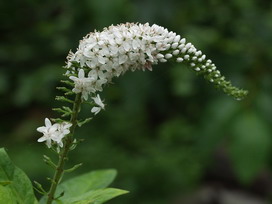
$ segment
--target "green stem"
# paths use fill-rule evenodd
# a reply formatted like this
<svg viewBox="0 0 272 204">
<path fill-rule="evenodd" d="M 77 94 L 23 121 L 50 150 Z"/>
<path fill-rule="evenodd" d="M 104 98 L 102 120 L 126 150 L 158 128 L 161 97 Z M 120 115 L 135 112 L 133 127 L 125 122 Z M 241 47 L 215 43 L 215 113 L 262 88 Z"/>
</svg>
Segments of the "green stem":
<svg viewBox="0 0 272 204">
<path fill-rule="evenodd" d="M 61 151 L 59 155 L 59 160 L 57 166 L 48 194 L 47 204 L 52 204 L 54 197 L 58 184 L 59 184 L 64 172 L 64 168 L 65 162 L 67 159 L 68 154 L 70 150 L 70 148 L 73 143 L 73 137 L 75 129 L 77 125 L 77 121 L 78 113 L 80 112 L 81 98 L 81 94 L 77 94 L 74 101 L 73 110 L 71 117 L 70 122 L 72 125 L 70 130 L 70 134 L 66 137 L 65 136 L 64 146 Z"/>
</svg>

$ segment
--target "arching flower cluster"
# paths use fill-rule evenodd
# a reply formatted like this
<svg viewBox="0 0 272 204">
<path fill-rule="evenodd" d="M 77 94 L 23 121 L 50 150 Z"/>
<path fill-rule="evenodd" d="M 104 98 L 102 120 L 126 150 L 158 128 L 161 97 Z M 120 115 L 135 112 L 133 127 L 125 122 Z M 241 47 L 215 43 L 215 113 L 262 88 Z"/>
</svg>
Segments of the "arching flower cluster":
<svg viewBox="0 0 272 204">
<path fill-rule="evenodd" d="M 219 71 L 210 59 L 206 59 L 206 55 L 194 47 L 190 42 L 186 42 L 186 39 L 177 34 L 157 25 L 141 24 L 126 23 L 106 28 L 101 32 L 94 32 L 87 35 L 80 42 L 76 53 L 70 52 L 67 58 L 67 64 L 68 74 L 71 74 L 70 79 L 74 81 L 75 86 L 73 92 L 78 93 L 82 93 L 82 98 L 87 100 L 89 95 L 94 94 L 98 91 L 103 91 L 103 85 L 109 83 L 113 77 L 117 77 L 129 70 L 134 71 L 138 69 L 147 70 L 152 70 L 152 65 L 170 60 L 187 63 L 194 71 L 204 75 L 205 79 L 213 83 L 227 94 L 232 95 L 236 98 L 241 98 L 247 93 L 232 86 L 230 82 L 226 81 Z M 99 108 L 105 108 L 100 102 Z"/>
<path fill-rule="evenodd" d="M 44 126 L 37 128 L 37 131 L 43 133 L 43 136 L 37 140 L 39 141 L 37 142 L 46 142 L 47 147 L 50 148 L 51 148 L 52 144 L 56 144 L 59 147 L 63 147 L 63 143 L 62 140 L 65 136 L 69 134 L 70 132 L 69 128 L 73 125 L 72 124 L 67 122 L 57 123 L 56 123 L 52 125 L 51 121 L 47 118 L 45 118 L 45 126 Z"/>
<path fill-rule="evenodd" d="M 129 70 L 133 71 L 138 70 L 152 70 L 152 66 L 160 62 L 164 63 L 170 60 L 180 63 L 182 62 L 188 65 L 191 69 L 199 74 L 229 95 L 233 96 L 237 99 L 241 99 L 246 96 L 247 91 L 232 86 L 231 82 L 226 80 L 210 59 L 207 59 L 206 55 L 201 51 L 196 49 L 194 45 L 175 33 L 157 25 L 127 23 L 106 28 L 101 32 L 96 31 L 89 34 L 82 39 L 76 52 L 74 53 L 70 51 L 68 55 L 66 67 L 67 71 L 66 74 L 73 83 L 74 86 L 72 90 L 75 94 L 80 94 L 83 100 L 91 99 L 94 105 L 91 111 L 95 115 L 105 108 L 105 105 L 97 92 L 101 92 L 105 84 L 110 83 L 113 77 L 117 77 Z M 46 141 L 47 147 L 51 147 L 51 143 L 53 142 L 62 147 L 62 138 L 70 132 L 71 124 L 67 123 L 56 124 L 52 125 L 48 119 L 45 119 L 46 126 L 37 129 L 45 135 L 38 140 L 39 142 Z"/>
</svg>

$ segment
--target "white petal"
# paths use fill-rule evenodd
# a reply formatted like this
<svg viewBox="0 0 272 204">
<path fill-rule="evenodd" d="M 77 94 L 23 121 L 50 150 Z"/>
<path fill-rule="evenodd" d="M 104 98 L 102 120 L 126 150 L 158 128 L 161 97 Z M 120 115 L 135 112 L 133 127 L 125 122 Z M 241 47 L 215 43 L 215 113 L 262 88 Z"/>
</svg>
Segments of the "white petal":
<svg viewBox="0 0 272 204">
<path fill-rule="evenodd" d="M 58 134 L 53 136 L 52 137 L 51 139 L 56 142 L 58 142 L 56 143 L 60 142 L 63 137 L 62 138 L 62 134 Z"/>
<path fill-rule="evenodd" d="M 87 101 L 88 99 L 88 92 L 84 91 L 83 93 L 82 91 L 82 98 Z"/>
<path fill-rule="evenodd" d="M 76 88 L 74 88 L 71 90 L 75 93 L 80 93 L 81 91 L 81 90 L 75 87 Z"/>
<path fill-rule="evenodd" d="M 51 121 L 47 118 L 45 118 L 45 125 L 47 128 L 52 126 Z"/>
<path fill-rule="evenodd" d="M 78 80 L 78 78 L 74 76 L 71 76 L 68 78 L 74 81 Z"/>
<path fill-rule="evenodd" d="M 104 71 L 99 70 L 98 73 L 99 78 L 101 79 L 105 79 L 106 76 L 105 75 L 103 72 Z"/>
<path fill-rule="evenodd" d="M 73 125 L 70 123 L 63 122 L 65 123 L 63 124 L 65 129 L 68 128 L 69 128 Z"/>
<path fill-rule="evenodd" d="M 91 70 L 88 74 L 88 77 L 93 78 L 95 80 L 97 80 L 98 76 L 97 71 L 95 69 Z"/>
<path fill-rule="evenodd" d="M 58 129 L 58 127 L 57 126 L 53 126 L 49 128 L 48 131 L 49 134 L 55 134 L 55 133 Z M 55 124 L 54 123 L 54 125 L 55 125 Z"/>
<path fill-rule="evenodd" d="M 38 126 L 37 131 L 43 133 L 48 129 L 44 126 L 40 127 L 39 128 Z"/>
<path fill-rule="evenodd" d="M 138 40 L 133 40 L 132 45 L 133 49 L 136 49 L 140 46 Z"/>
<path fill-rule="evenodd" d="M 101 108 L 99 107 L 93 107 L 91 110 L 91 112 L 95 114 L 95 115 L 99 113 L 101 110 Z"/>
<path fill-rule="evenodd" d="M 80 78 L 81 79 L 85 77 L 85 73 L 83 69 L 80 69 L 78 73 L 78 78 Z"/>
<path fill-rule="evenodd" d="M 128 58 L 127 55 L 122 55 L 120 56 L 119 57 L 119 65 L 120 65 L 126 62 Z"/>
<path fill-rule="evenodd" d="M 41 142 L 43 142 L 48 139 L 44 136 L 40 138 L 36 141 Z"/>
<path fill-rule="evenodd" d="M 130 46 L 128 42 L 124 42 L 123 45 L 123 46 L 125 50 L 125 51 L 129 51 L 130 50 Z"/>
<path fill-rule="evenodd" d="M 70 130 L 63 130 L 63 134 L 64 136 L 70 133 Z"/>
<path fill-rule="evenodd" d="M 99 55 L 98 58 L 98 62 L 102 64 L 105 64 L 106 61 L 105 58 Z"/>
<path fill-rule="evenodd" d="M 98 93 L 97 96 L 92 98 L 96 104 L 102 108 L 104 108 L 104 106 L 103 102 L 102 102 L 100 97 Z"/>
</svg>

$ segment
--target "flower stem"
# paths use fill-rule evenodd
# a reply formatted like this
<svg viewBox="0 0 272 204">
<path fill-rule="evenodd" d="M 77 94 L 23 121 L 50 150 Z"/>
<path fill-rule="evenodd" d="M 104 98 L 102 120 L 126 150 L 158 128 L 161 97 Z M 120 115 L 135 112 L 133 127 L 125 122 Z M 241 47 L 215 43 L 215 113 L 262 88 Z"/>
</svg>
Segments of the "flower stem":
<svg viewBox="0 0 272 204">
<path fill-rule="evenodd" d="M 81 94 L 77 94 L 73 105 L 73 111 L 71 117 L 70 122 L 72 125 L 70 130 L 70 134 L 66 137 L 65 138 L 64 142 L 64 146 L 61 151 L 59 155 L 59 159 L 55 173 L 53 178 L 51 184 L 48 194 L 47 204 L 52 204 L 54 197 L 58 184 L 59 184 L 64 172 L 64 167 L 65 163 L 68 158 L 68 154 L 70 150 L 70 148 L 73 143 L 73 137 L 75 129 L 77 125 L 77 121 L 78 113 L 80 112 L 81 98 Z"/>
</svg>

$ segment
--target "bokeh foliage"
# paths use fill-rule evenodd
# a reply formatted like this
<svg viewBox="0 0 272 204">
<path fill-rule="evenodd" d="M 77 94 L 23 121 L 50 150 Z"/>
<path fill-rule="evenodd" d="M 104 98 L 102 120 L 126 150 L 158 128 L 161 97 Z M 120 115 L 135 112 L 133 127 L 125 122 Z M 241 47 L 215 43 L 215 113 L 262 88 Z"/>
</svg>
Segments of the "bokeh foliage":
<svg viewBox="0 0 272 204">
<path fill-rule="evenodd" d="M 0 84 L 0 107 L 1 121 L 0 126 L 1 146 L 5 146 L 14 162 L 33 179 L 46 183 L 45 177 L 52 172 L 46 168 L 42 161 L 42 154 L 48 153 L 44 146 L 35 142 L 40 135 L 34 130 L 43 123 L 44 117 L 52 117 L 54 113 L 49 110 L 59 104 L 53 100 L 57 92 L 55 88 L 58 84 L 63 72 L 61 68 L 70 49 L 75 50 L 80 39 L 89 32 L 95 29 L 100 30 L 105 26 L 126 22 L 156 23 L 180 34 L 185 37 L 212 59 L 220 70 L 237 85 L 249 90 L 249 95 L 244 101 L 236 101 L 215 90 L 201 78 L 197 77 L 183 65 L 167 63 L 154 67 L 154 72 L 142 72 L 128 73 L 104 90 L 103 95 L 107 102 L 106 111 L 100 114 L 88 125 L 77 131 L 78 137 L 86 139 L 72 155 L 68 165 L 83 161 L 84 166 L 74 174 L 102 168 L 116 168 L 119 173 L 115 186 L 129 190 L 130 194 L 117 199 L 111 203 L 130 203 L 153 204 L 170 203 L 202 186 L 206 181 L 207 172 L 216 168 L 216 155 L 223 154 L 228 158 L 238 187 L 247 190 L 262 172 L 271 172 L 272 94 L 271 66 L 272 53 L 270 47 L 272 40 L 272 2 L 264 0 L 229 0 L 188 1 L 172 0 L 133 0 L 68 0 L 54 1 L 12 0 L 1 2 L 1 11 Z M 90 115 L 90 110 L 86 107 L 81 113 L 86 116 Z"/>
</svg>

